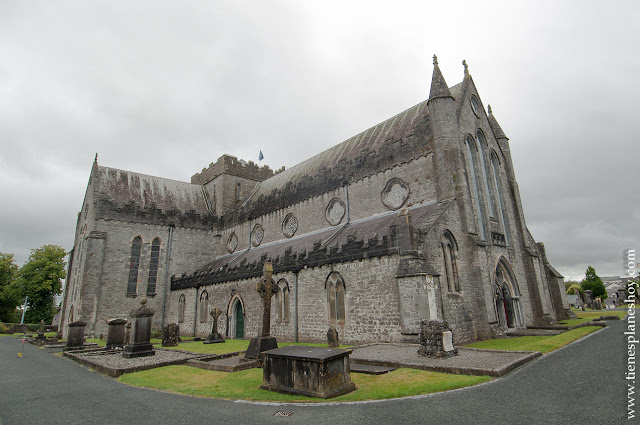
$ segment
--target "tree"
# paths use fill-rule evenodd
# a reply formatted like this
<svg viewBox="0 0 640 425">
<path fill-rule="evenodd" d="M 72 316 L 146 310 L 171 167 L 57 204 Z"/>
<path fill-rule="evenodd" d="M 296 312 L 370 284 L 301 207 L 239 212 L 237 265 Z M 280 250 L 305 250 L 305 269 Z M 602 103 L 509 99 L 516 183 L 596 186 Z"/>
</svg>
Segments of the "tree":
<svg viewBox="0 0 640 425">
<path fill-rule="evenodd" d="M 574 292 L 569 292 L 570 288 L 573 286 L 578 285 L 579 287 L 580 283 L 580 282 L 569 280 L 564 282 L 565 288 L 567 292 L 567 294 L 571 294 Z"/>
<path fill-rule="evenodd" d="M 574 283 L 568 288 L 567 293 L 569 295 L 577 295 L 582 293 L 584 291 L 583 290 L 578 282 Z"/>
<path fill-rule="evenodd" d="M 0 253 L 0 322 L 7 322 L 12 323 L 17 321 L 16 308 L 20 303 L 20 298 L 13 284 L 18 268 L 14 260 L 14 254 Z"/>
<path fill-rule="evenodd" d="M 67 254 L 64 249 L 56 245 L 44 245 L 43 247 L 33 250 L 27 262 L 19 269 L 15 283 L 21 298 L 28 296 L 27 310 L 25 314 L 25 323 L 36 323 L 42 320 L 46 323 L 50 323 L 56 312 L 55 297 L 62 292 L 62 279 L 66 278 L 64 257 Z"/>
<path fill-rule="evenodd" d="M 595 270 L 592 266 L 588 266 L 585 279 L 582 280 L 580 284 L 583 290 L 592 290 L 594 299 L 599 296 L 603 302 L 608 296 L 605 287 L 600 277 L 596 274 Z"/>
</svg>

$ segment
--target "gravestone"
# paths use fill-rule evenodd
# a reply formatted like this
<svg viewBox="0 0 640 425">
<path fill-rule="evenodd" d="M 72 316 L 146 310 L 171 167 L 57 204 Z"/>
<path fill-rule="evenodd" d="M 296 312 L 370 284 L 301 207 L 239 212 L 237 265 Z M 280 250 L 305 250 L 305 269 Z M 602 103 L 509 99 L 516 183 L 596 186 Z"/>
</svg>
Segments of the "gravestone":
<svg viewBox="0 0 640 425">
<path fill-rule="evenodd" d="M 348 393 L 356 389 L 355 384 L 351 381 L 349 355 L 352 350 L 346 349 L 303 346 L 289 346 L 266 351 L 263 354 L 263 383 L 259 388 L 282 393 L 325 398 L 331 398 Z"/>
<path fill-rule="evenodd" d="M 64 349 L 65 351 L 69 350 L 82 349 L 84 342 L 84 334 L 86 323 L 81 321 L 76 321 L 68 324 L 68 330 L 67 343 Z"/>
<path fill-rule="evenodd" d="M 336 348 L 339 347 L 339 340 L 337 331 L 334 325 L 330 325 L 330 326 L 327 332 L 328 347 L 332 348 Z"/>
<path fill-rule="evenodd" d="M 603 306 L 602 302 L 600 297 L 596 297 L 594 301 L 594 308 L 597 310 L 602 310 Z"/>
<path fill-rule="evenodd" d="M 147 299 L 144 295 L 140 301 L 141 305 L 140 308 L 133 310 L 130 315 L 132 319 L 131 332 L 129 341 L 125 348 L 122 356 L 127 359 L 155 355 L 152 344 L 150 343 L 152 318 L 155 313 L 153 309 L 146 307 Z"/>
<path fill-rule="evenodd" d="M 44 334 L 44 321 L 40 319 L 38 333 L 36 337 L 36 340 L 45 340 L 46 338 Z"/>
<path fill-rule="evenodd" d="M 106 349 L 120 348 L 124 347 L 126 343 L 125 335 L 126 336 L 125 326 L 127 323 L 127 319 L 113 319 L 108 322 L 108 329 L 106 345 Z"/>
<path fill-rule="evenodd" d="M 179 333 L 180 329 L 178 324 L 174 323 L 169 324 L 164 326 L 162 334 L 162 347 L 171 347 L 179 345 Z"/>
<path fill-rule="evenodd" d="M 593 292 L 592 290 L 584 290 L 583 293 L 584 293 L 585 303 L 585 307 L 591 309 L 595 308 L 594 307 L 594 303 Z"/>
<path fill-rule="evenodd" d="M 626 289 L 618 289 L 616 293 L 616 307 L 619 307 L 623 305 L 624 304 L 627 297 Z"/>
<path fill-rule="evenodd" d="M 452 337 L 452 333 L 446 321 L 430 320 L 421 321 L 419 338 L 420 340 L 420 347 L 417 353 L 422 356 L 437 358 L 458 355 L 458 350 L 453 346 Z"/>
<path fill-rule="evenodd" d="M 124 339 L 125 345 L 129 342 L 130 338 L 131 330 L 131 321 L 127 321 L 126 325 L 125 326 L 125 337 Z"/>
<path fill-rule="evenodd" d="M 277 343 L 275 337 L 270 337 L 270 317 L 271 297 L 277 293 L 278 287 L 274 282 L 272 278 L 273 268 L 271 262 L 265 262 L 263 269 L 263 277 L 260 281 L 256 283 L 256 290 L 259 294 L 263 302 L 263 307 L 262 330 L 261 336 L 251 339 L 249 346 L 245 354 L 245 358 L 258 359 L 261 353 L 267 350 L 277 348 Z"/>
<path fill-rule="evenodd" d="M 213 323 L 211 332 L 208 336 L 204 343 L 204 344 L 219 343 L 225 342 L 224 338 L 218 331 L 218 318 L 221 314 L 221 310 L 216 306 L 211 310 L 210 314 L 213 319 Z"/>
</svg>

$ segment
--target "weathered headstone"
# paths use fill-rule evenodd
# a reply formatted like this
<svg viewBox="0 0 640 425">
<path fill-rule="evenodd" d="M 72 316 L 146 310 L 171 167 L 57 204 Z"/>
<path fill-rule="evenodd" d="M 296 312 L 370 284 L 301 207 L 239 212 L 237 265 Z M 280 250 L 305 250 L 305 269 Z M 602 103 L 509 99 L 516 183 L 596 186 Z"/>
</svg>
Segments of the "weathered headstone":
<svg viewBox="0 0 640 425">
<path fill-rule="evenodd" d="M 155 313 L 153 309 L 146 307 L 147 299 L 144 295 L 140 301 L 141 305 L 140 308 L 133 310 L 130 315 L 132 319 L 132 322 L 130 338 L 123 353 L 123 358 L 131 358 L 156 355 L 152 344 L 150 343 L 152 318 Z"/>
<path fill-rule="evenodd" d="M 124 342 L 125 340 L 125 345 L 129 342 L 131 333 L 131 321 L 127 321 L 126 325 L 125 326 L 125 337 Z"/>
<path fill-rule="evenodd" d="M 420 347 L 418 351 L 418 355 L 429 357 L 445 357 L 457 355 L 459 351 L 453 346 L 452 333 L 446 321 L 430 320 L 431 321 L 423 320 L 421 323 L 419 336 L 420 342 Z"/>
<path fill-rule="evenodd" d="M 586 308 L 592 309 L 594 308 L 594 304 L 593 291 L 591 290 L 584 290 L 583 292 L 584 296 L 584 300 Z"/>
<path fill-rule="evenodd" d="M 121 348 L 125 346 L 127 340 L 125 338 L 126 335 L 125 326 L 127 323 L 127 319 L 113 319 L 108 322 L 108 329 L 106 345 L 107 349 L 117 348 Z"/>
<path fill-rule="evenodd" d="M 616 307 L 619 307 L 623 305 L 624 304 L 627 297 L 626 289 L 618 289 L 616 293 Z"/>
<path fill-rule="evenodd" d="M 275 337 L 270 337 L 270 317 L 271 297 L 277 293 L 278 287 L 272 279 L 273 267 L 271 262 L 264 262 L 263 275 L 262 280 L 256 283 L 256 290 L 259 294 L 263 302 L 263 308 L 262 329 L 261 336 L 251 339 L 249 346 L 245 354 L 245 358 L 258 359 L 261 353 L 265 351 L 277 348 L 277 343 Z"/>
<path fill-rule="evenodd" d="M 339 347 L 339 340 L 337 331 L 334 325 L 330 325 L 330 326 L 327 332 L 328 347 L 332 348 L 336 348 Z"/>
<path fill-rule="evenodd" d="M 224 338 L 218 331 L 218 318 L 222 312 L 217 306 L 211 310 L 210 314 L 213 319 L 212 331 L 204 342 L 204 344 L 218 343 L 225 342 Z"/>
<path fill-rule="evenodd" d="M 42 320 L 40 320 L 39 324 L 38 333 L 36 337 L 36 340 L 43 340 L 46 338 L 44 334 L 44 321 Z"/>
<path fill-rule="evenodd" d="M 597 310 L 602 310 L 603 307 L 602 302 L 600 297 L 596 297 L 594 301 L 594 308 Z"/>
<path fill-rule="evenodd" d="M 76 321 L 68 324 L 68 330 L 67 343 L 64 350 L 82 349 L 84 342 L 84 334 L 86 323 L 81 321 Z"/>
<path fill-rule="evenodd" d="M 174 323 L 169 324 L 164 326 L 162 334 L 162 347 L 171 347 L 179 345 L 179 335 L 180 329 L 178 324 Z"/>
</svg>

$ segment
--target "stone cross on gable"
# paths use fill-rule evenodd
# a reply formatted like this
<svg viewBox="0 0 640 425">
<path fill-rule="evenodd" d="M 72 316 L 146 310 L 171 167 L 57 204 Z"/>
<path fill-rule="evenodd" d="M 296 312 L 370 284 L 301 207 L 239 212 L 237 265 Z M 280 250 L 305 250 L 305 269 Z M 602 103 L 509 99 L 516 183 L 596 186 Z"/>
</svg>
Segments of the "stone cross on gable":
<svg viewBox="0 0 640 425">
<path fill-rule="evenodd" d="M 213 324 L 211 333 L 213 334 L 217 334 L 218 332 L 218 318 L 221 314 L 222 312 L 216 305 L 210 312 L 211 317 L 212 316 L 213 320 Z"/>
<path fill-rule="evenodd" d="M 274 282 L 272 277 L 273 271 L 273 267 L 271 262 L 265 261 L 263 269 L 263 275 L 261 281 L 256 283 L 256 289 L 263 301 L 263 315 L 262 330 L 261 337 L 269 336 L 270 332 L 270 319 L 271 297 L 277 293 L 278 289 L 277 285 Z"/>
</svg>

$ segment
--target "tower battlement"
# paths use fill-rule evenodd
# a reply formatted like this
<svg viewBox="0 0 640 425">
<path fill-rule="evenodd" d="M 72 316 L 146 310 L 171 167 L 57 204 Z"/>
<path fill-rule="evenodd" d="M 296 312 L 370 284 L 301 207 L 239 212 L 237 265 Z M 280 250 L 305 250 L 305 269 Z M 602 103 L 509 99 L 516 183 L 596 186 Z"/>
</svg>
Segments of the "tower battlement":
<svg viewBox="0 0 640 425">
<path fill-rule="evenodd" d="M 218 176 L 222 174 L 228 174 L 257 181 L 262 181 L 272 177 L 275 173 L 266 165 L 260 167 L 252 161 L 247 162 L 234 156 L 224 154 L 215 163 L 211 163 L 208 168 L 205 168 L 199 173 L 194 174 L 191 178 L 191 183 L 196 184 L 204 185 Z"/>
</svg>

